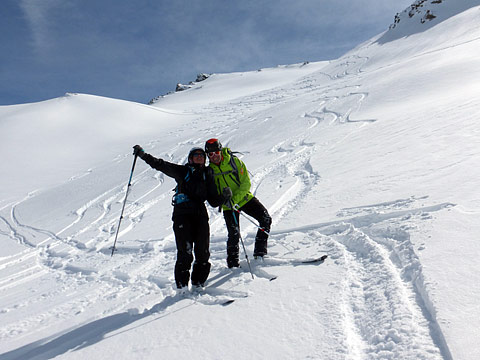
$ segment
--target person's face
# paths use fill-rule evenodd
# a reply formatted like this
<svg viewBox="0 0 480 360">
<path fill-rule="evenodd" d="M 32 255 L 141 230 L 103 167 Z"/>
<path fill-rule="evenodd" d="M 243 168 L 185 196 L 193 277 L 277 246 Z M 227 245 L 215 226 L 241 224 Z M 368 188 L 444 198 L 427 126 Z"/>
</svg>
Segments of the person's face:
<svg viewBox="0 0 480 360">
<path fill-rule="evenodd" d="M 193 154 L 192 159 L 193 163 L 196 164 L 205 164 L 205 158 L 204 154 L 200 152 L 197 152 Z"/>
<path fill-rule="evenodd" d="M 215 164 L 219 164 L 221 161 L 221 153 L 220 151 L 216 151 L 214 152 L 209 152 L 208 154 L 209 160 Z"/>
</svg>

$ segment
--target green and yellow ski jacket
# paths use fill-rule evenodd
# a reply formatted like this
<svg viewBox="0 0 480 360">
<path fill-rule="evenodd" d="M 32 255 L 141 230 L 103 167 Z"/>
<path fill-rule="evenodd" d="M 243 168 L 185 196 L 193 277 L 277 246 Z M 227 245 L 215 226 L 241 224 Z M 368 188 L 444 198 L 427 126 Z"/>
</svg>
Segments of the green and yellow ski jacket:
<svg viewBox="0 0 480 360">
<path fill-rule="evenodd" d="M 223 188 L 228 187 L 231 189 L 233 194 L 232 201 L 234 205 L 237 204 L 240 208 L 254 197 L 253 196 L 250 191 L 251 184 L 248 172 L 244 163 L 240 159 L 233 155 L 229 148 L 225 148 L 221 149 L 223 157 L 221 163 L 217 165 L 210 162 L 209 167 L 213 168 L 215 181 L 219 195 L 222 194 Z M 232 210 L 229 206 L 222 205 L 223 210 Z"/>
</svg>

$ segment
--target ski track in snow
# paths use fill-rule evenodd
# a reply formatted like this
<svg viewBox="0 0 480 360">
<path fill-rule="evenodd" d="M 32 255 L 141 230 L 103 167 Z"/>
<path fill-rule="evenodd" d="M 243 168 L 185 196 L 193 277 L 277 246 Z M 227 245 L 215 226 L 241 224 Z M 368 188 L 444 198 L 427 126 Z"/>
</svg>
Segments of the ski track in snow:
<svg viewBox="0 0 480 360">
<path fill-rule="evenodd" d="M 423 301 L 417 300 L 418 294 L 411 281 L 408 274 L 403 274 L 404 269 L 390 259 L 396 255 L 374 240 L 361 230 L 351 225 L 337 227 L 338 234 L 333 237 L 337 242 L 338 251 L 342 255 L 337 259 L 347 270 L 347 276 L 343 285 L 345 320 L 348 347 L 354 355 L 363 358 L 411 358 L 422 359 L 441 358 L 441 352 L 448 352 L 438 334 L 430 336 L 436 326 L 436 322 L 429 322 L 428 317 L 422 314 L 428 310 L 423 306 Z M 408 270 L 411 271 L 422 271 L 420 269 Z"/>
<path fill-rule="evenodd" d="M 202 144 L 212 133 L 227 143 L 238 133 L 257 123 L 254 119 L 269 119 L 264 115 L 272 106 L 287 105 L 301 95 L 310 99 L 312 111 L 296 114 L 310 124 L 305 129 L 292 132 L 291 137 L 272 145 L 270 152 L 274 160 L 253 172 L 251 190 L 255 193 L 268 184 L 279 195 L 268 208 L 274 220 L 269 247 L 276 258 L 290 257 L 299 250 L 316 255 L 327 251 L 330 260 L 346 274 L 342 283 L 336 285 L 342 300 L 324 311 L 332 324 L 332 333 L 340 339 L 338 349 L 329 349 L 342 359 L 452 359 L 435 314 L 422 273 L 422 268 L 408 234 L 411 218 L 428 220 L 433 212 L 448 208 L 452 204 L 441 204 L 429 207 L 416 206 L 424 197 L 403 199 L 341 210 L 336 220 L 321 224 L 306 224 L 293 229 L 277 229 L 280 220 L 293 213 L 319 182 L 320 174 L 312 168 L 310 160 L 317 150 L 317 145 L 309 141 L 309 135 L 325 126 L 351 126 L 350 133 L 376 119 L 352 119 L 352 114 L 359 109 L 368 94 L 345 82 L 349 76 L 361 74 L 365 58 L 353 57 L 338 65 L 338 72 L 328 87 L 316 85 L 316 78 L 327 74 L 318 73 L 305 77 L 291 87 L 276 89 L 198 111 L 199 118 L 184 128 L 194 134 L 191 139 L 180 143 L 167 154 L 169 161 L 180 162 L 186 159 L 174 155 L 186 146 Z M 134 174 L 132 193 L 136 194 L 126 207 L 116 255 L 110 258 L 110 249 L 126 187 L 121 183 L 105 191 L 78 208 L 71 210 L 72 221 L 57 232 L 23 223 L 17 212 L 25 203 L 35 201 L 36 193 L 20 202 L 2 209 L 0 234 L 24 247 L 23 251 L 0 259 L 0 291 L 6 288 L 18 288 L 19 299 L 12 299 L 10 308 L 0 309 L 1 315 L 24 308 L 25 315 L 22 321 L 3 323 L 0 327 L 0 341 L 47 329 L 62 322 L 68 324 L 73 314 L 86 313 L 93 304 L 104 303 L 105 312 L 99 320 L 97 314 L 90 314 L 84 318 L 85 323 L 59 333 L 10 354 L 37 354 L 54 350 L 59 354 L 108 332 L 119 329 L 149 316 L 161 316 L 172 309 L 193 304 L 214 305 L 226 299 L 248 297 L 249 293 L 242 290 L 251 281 L 244 259 L 238 271 L 227 270 L 223 264 L 225 247 L 223 236 L 212 236 L 211 247 L 213 266 L 206 295 L 182 298 L 171 291 L 175 258 L 174 235 L 166 235 L 161 242 L 140 242 L 126 246 L 121 239 L 142 223 L 144 215 L 152 208 L 171 196 L 171 188 L 160 173 L 145 170 Z M 54 289 L 25 295 L 20 288 L 23 284 L 45 278 L 59 284 Z M 263 265 L 252 264 L 254 275 L 263 280 L 271 279 L 275 270 L 286 264 L 266 261 Z M 251 250 L 255 228 L 242 220 L 242 230 L 246 246 Z M 211 209 L 212 234 L 221 233 L 224 226 L 222 218 Z M 217 128 L 203 128 L 202 115 L 218 117 Z M 47 299 L 55 299 L 60 294 L 69 299 L 46 309 L 42 305 Z M 126 264 L 122 255 L 131 251 L 137 253 L 132 263 Z M 291 234 L 300 234 L 301 242 L 293 244 L 287 237 Z M 321 356 L 323 350 L 319 349 L 312 356 Z M 76 179 L 88 178 L 90 172 Z M 71 343 L 76 334 L 82 337 Z"/>
</svg>

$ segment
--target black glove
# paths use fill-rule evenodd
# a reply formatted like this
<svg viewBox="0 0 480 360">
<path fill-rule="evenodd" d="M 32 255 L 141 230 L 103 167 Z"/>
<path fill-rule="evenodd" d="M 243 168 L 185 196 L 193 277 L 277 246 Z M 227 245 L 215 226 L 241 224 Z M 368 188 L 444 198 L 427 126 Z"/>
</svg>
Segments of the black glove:
<svg viewBox="0 0 480 360">
<path fill-rule="evenodd" d="M 224 204 L 226 205 L 230 205 L 231 200 L 233 195 L 232 190 L 228 187 L 224 187 L 226 188 L 223 188 L 222 194 L 224 198 Z"/>
<path fill-rule="evenodd" d="M 143 149 L 140 145 L 136 145 L 132 148 L 134 149 L 133 154 L 133 155 L 137 156 L 141 158 L 145 155 L 145 151 Z"/>
</svg>

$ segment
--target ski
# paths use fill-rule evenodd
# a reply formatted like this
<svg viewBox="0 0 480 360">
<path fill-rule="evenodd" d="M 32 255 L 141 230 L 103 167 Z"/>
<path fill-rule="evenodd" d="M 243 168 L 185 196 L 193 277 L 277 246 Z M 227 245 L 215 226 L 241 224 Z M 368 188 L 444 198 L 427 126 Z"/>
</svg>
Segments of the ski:
<svg viewBox="0 0 480 360">
<path fill-rule="evenodd" d="M 328 255 L 324 255 L 315 258 L 295 259 L 281 258 L 271 257 L 267 256 L 263 258 L 257 258 L 256 261 L 260 260 L 260 264 L 264 266 L 272 266 L 291 265 L 295 266 L 304 265 L 315 265 L 322 264 L 328 257 Z"/>
<path fill-rule="evenodd" d="M 319 257 L 311 258 L 298 259 L 286 258 L 279 258 L 267 256 L 263 257 L 258 256 L 254 257 L 254 261 L 252 264 L 253 275 L 254 274 L 258 277 L 273 281 L 279 278 L 277 275 L 271 274 L 262 269 L 262 267 L 269 267 L 287 265 L 295 266 L 306 265 L 316 265 L 321 264 L 329 257 L 326 254 Z M 242 268 L 242 266 L 239 267 Z"/>
<path fill-rule="evenodd" d="M 243 292 L 239 291 L 230 290 L 226 291 L 213 287 L 195 287 L 190 290 L 186 290 L 185 292 L 179 293 L 179 299 L 187 299 L 192 301 L 195 303 L 205 305 L 217 305 L 226 306 L 230 305 L 235 302 L 239 298 L 244 298 L 248 297 L 248 293 Z"/>
<path fill-rule="evenodd" d="M 281 263 L 288 264 L 308 264 L 323 263 L 328 257 L 328 255 L 322 255 L 322 256 L 314 258 L 296 259 L 288 259 L 271 257 L 267 256 L 263 258 L 264 257 L 256 257 L 255 260 L 260 260 L 267 265 L 269 264 L 274 265 L 280 265 Z"/>
<path fill-rule="evenodd" d="M 235 302 L 235 299 L 229 297 L 213 295 L 205 293 L 196 293 L 198 294 L 191 293 L 186 294 L 182 294 L 178 297 L 181 299 L 190 300 L 197 304 L 208 305 L 216 305 L 227 306 Z"/>
<path fill-rule="evenodd" d="M 306 264 L 317 263 L 321 263 L 325 261 L 327 259 L 328 255 L 324 255 L 322 256 L 317 258 L 311 259 L 302 260 L 301 263 Z"/>
</svg>

